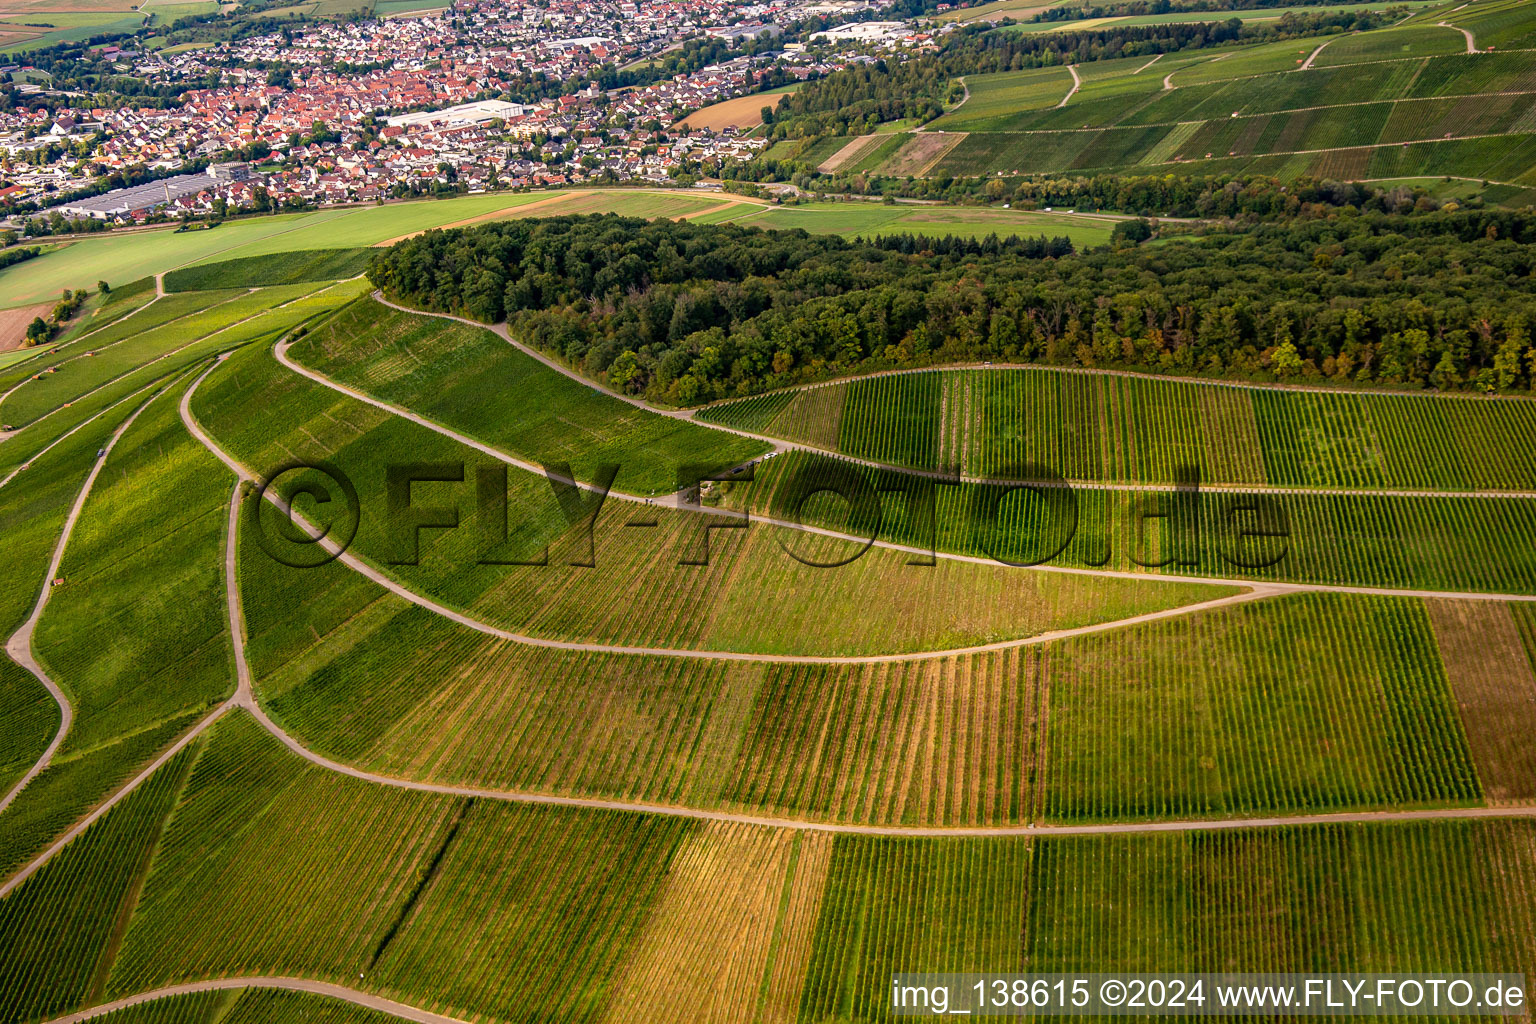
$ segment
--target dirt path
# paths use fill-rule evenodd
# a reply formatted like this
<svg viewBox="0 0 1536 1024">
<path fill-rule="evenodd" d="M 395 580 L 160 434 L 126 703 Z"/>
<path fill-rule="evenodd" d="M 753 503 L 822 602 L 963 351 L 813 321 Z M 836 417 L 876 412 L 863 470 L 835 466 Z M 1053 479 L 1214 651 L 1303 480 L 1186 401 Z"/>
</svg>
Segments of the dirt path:
<svg viewBox="0 0 1536 1024">
<path fill-rule="evenodd" d="M 1144 65 L 1140 67 L 1132 73 L 1134 75 L 1146 70 L 1161 60 L 1163 55 L 1165 54 L 1159 53 Z"/>
<path fill-rule="evenodd" d="M 1073 85 L 1064 98 L 1056 105 L 1058 109 L 1064 108 L 1075 94 L 1081 87 L 1082 83 L 1079 75 L 1076 69 L 1075 65 L 1067 65 L 1067 68 L 1071 74 L 1073 81 Z"/>
<path fill-rule="evenodd" d="M 275 989 L 325 996 L 368 1009 L 377 1011 L 418 1024 L 466 1024 L 459 1019 L 445 1016 L 356 990 L 305 978 L 264 977 L 215 979 L 166 987 L 141 993 L 52 1020 L 47 1024 L 79 1024 L 108 1013 L 167 997 L 243 989 Z"/>
<path fill-rule="evenodd" d="M 1314 49 L 1300 66 L 1297 70 L 1302 71 L 1310 69 L 1312 67 L 1315 60 L 1320 54 L 1331 42 L 1340 37 L 1334 36 L 1326 40 Z"/>
<path fill-rule="evenodd" d="M 1455 30 L 1461 32 L 1465 38 L 1466 42 L 1466 53 L 1470 55 L 1478 53 L 1473 33 L 1468 29 L 1442 21 L 1437 23 L 1437 27 L 1443 27 Z"/>
<path fill-rule="evenodd" d="M 29 616 L 7 641 L 6 652 L 13 662 L 30 672 L 48 691 L 60 708 L 61 720 L 53 740 L 30 769 L 0 801 L 0 812 L 4 811 L 26 787 L 51 761 L 68 733 L 73 717 L 72 706 L 63 691 L 45 671 L 37 660 L 32 646 L 35 631 L 47 605 L 69 540 L 107 457 L 123 435 L 152 400 L 153 395 L 139 405 L 118 427 L 107 442 L 103 454 L 96 459 L 72 505 L 55 546 L 40 591 Z M 5 894 L 8 888 L 0 888 L 0 897 Z"/>
</svg>

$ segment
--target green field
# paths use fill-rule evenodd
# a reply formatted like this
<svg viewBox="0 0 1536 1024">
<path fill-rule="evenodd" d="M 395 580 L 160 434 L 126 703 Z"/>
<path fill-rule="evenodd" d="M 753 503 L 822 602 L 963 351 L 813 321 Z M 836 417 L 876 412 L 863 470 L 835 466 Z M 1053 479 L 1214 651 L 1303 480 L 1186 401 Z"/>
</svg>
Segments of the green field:
<svg viewBox="0 0 1536 1024">
<path fill-rule="evenodd" d="M 1536 81 L 1528 56 L 1510 44 L 1470 55 L 1458 29 L 1416 19 L 1411 23 L 1371 32 L 1166 55 L 1153 64 L 1140 57 L 1080 64 L 1083 86 L 1062 106 L 1072 81 L 1060 67 L 966 76 L 969 99 L 932 124 L 934 130 L 969 133 L 927 173 L 964 175 L 1096 171 L 1140 174 L 1241 172 L 1350 179 L 1450 174 L 1476 180 L 1536 186 L 1536 125 L 1526 113 Z M 1536 15 L 1528 5 L 1476 5 L 1451 16 L 1460 27 L 1487 25 L 1488 40 L 1536 41 Z M 910 132 L 905 148 L 881 149 L 884 159 L 860 170 L 878 171 L 907 165 L 901 154 L 921 144 Z"/>
<path fill-rule="evenodd" d="M 1333 971 L 1520 970 L 1530 963 L 1534 875 L 1526 821 L 1437 822 L 1137 835 L 926 839 L 826 834 L 578 809 L 525 807 L 384 789 L 304 765 L 237 712 L 188 750 L 0 908 L 7 1020 L 39 1019 L 83 1002 L 201 978 L 252 975 L 316 977 L 456 1016 L 512 1020 L 652 1019 L 707 976 L 718 1010 L 746 1014 L 761 1005 L 772 1019 L 884 1020 L 890 1018 L 889 979 L 894 971 L 1153 971 L 1171 961 L 1209 971 Z M 77 879 L 91 879 L 88 899 L 59 902 Z M 177 1007 L 186 1017 L 123 1015 L 128 1022 L 209 1019 Z M 254 1002 L 318 1010 L 291 997 L 268 995 Z"/>
<path fill-rule="evenodd" d="M 1536 430 L 1536 400 L 1508 398 L 1294 390 L 1021 367 L 1014 369 L 928 371 L 862 379 L 716 404 L 700 411 L 698 419 L 886 464 L 922 469 L 954 468 L 971 477 L 998 476 L 1009 466 L 1033 464 L 1075 481 L 1171 484 L 1179 466 L 1193 467 L 1205 484 L 1458 491 L 1536 492 L 1536 460 L 1519 440 Z"/>
<path fill-rule="evenodd" d="M 767 453 L 769 445 L 639 410 L 550 369 L 487 330 L 434 317 L 400 312 L 365 298 L 289 349 L 291 358 L 339 382 L 495 445 L 499 450 L 539 464 L 570 463 L 578 479 L 590 481 L 605 463 L 621 466 L 615 486 L 630 493 L 665 494 L 677 489 L 679 467 L 692 463 L 728 469 Z"/>
<path fill-rule="evenodd" d="M 190 268 L 168 277 L 168 288 L 245 285 L 248 277 L 226 278 L 226 271 L 250 275 L 249 284 L 278 284 L 296 280 L 323 280 L 326 276 L 282 277 L 281 263 L 252 261 L 244 270 L 231 266 L 215 273 L 202 268 L 216 264 L 295 251 L 326 250 L 371 246 L 414 232 L 484 217 L 539 202 L 538 214 L 557 215 L 586 212 L 607 212 L 646 217 L 675 217 L 712 210 L 733 199 L 725 194 L 671 194 L 617 190 L 608 192 L 505 193 L 227 221 L 214 230 L 179 233 L 169 230 L 120 232 L 84 238 L 58 250 L 0 271 L 0 307 L 27 305 L 55 298 L 62 288 L 91 288 L 101 278 L 113 285 L 150 274 Z M 935 207 L 914 211 L 875 205 L 817 204 L 782 209 L 742 201 L 738 208 L 709 216 L 709 220 L 737 219 L 754 226 L 800 228 L 816 232 L 861 235 L 895 232 L 976 235 L 991 233 L 1065 234 L 1084 246 L 1108 240 L 1108 233 L 1064 218 L 1031 217 L 1004 212 Z M 301 264 L 306 275 L 350 276 L 361 269 L 350 257 L 333 267 L 310 258 Z"/>
<path fill-rule="evenodd" d="M 1170 488 L 1159 493 L 1103 488 L 1041 488 L 1032 493 L 978 482 L 935 486 L 933 526 L 923 513 L 912 519 L 899 498 L 806 505 L 800 515 L 805 522 L 914 546 L 935 543 L 943 550 L 1028 564 L 1150 572 L 1314 584 L 1536 595 L 1536 559 L 1523 540 L 1536 525 L 1536 503 L 1522 497 L 1403 497 L 1341 492 L 1279 492 L 1255 499 L 1254 492 L 1205 490 L 1178 498 Z M 741 503 L 756 512 L 794 519 L 795 499 L 808 486 L 834 480 L 854 495 L 910 489 L 912 477 L 901 471 L 864 469 L 829 457 L 791 452 L 764 465 Z M 1042 480 L 1038 471 L 1019 466 L 1005 480 Z M 1251 530 L 1274 531 L 1281 539 L 1258 539 Z"/>
<path fill-rule="evenodd" d="M 777 530 L 712 531 L 706 555 L 696 514 L 610 499 L 593 525 L 590 548 L 585 530 L 567 527 L 548 482 L 513 466 L 506 473 L 508 540 L 501 542 L 500 508 L 470 502 L 487 457 L 425 428 L 345 397 L 284 370 L 265 352 L 253 349 L 236 355 L 198 391 L 192 406 L 203 425 L 245 464 L 262 473 L 294 458 L 325 460 L 356 483 L 362 509 L 353 550 L 421 592 L 500 626 L 560 640 L 672 648 L 839 655 L 959 647 L 1176 605 L 1222 592 L 1133 581 L 1075 579 L 1018 581 L 998 567 L 954 564 L 941 571 L 914 571 L 900 553 L 881 551 L 856 560 L 845 570 L 830 572 L 796 561 L 789 549 L 816 563 L 842 561 L 857 551 L 843 541 L 782 537 Z M 418 500 L 458 506 L 459 529 L 421 531 L 416 541 L 393 525 L 384 488 L 384 467 L 393 461 L 464 466 L 463 483 L 418 484 Z M 978 614 L 958 619 L 950 609 L 960 600 L 977 601 Z M 873 609 L 866 598 L 873 588 L 890 595 L 889 603 Z M 550 565 L 508 564 L 541 559 L 547 546 Z M 593 563 L 573 572 L 571 561 Z"/>
</svg>

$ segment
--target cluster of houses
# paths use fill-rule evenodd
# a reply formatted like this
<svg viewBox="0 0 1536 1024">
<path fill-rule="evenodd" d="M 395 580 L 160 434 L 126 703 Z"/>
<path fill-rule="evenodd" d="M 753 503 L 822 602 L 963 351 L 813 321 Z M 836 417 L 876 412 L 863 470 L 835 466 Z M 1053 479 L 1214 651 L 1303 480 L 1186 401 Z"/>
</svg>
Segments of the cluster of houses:
<svg viewBox="0 0 1536 1024">
<path fill-rule="evenodd" d="M 669 129 L 682 114 L 759 89 L 771 72 L 775 82 L 823 75 L 863 55 L 861 48 L 786 46 L 742 55 L 647 86 L 604 92 L 593 85 L 533 102 L 512 102 L 513 90 L 536 74 L 566 82 L 603 68 L 656 56 L 690 38 L 777 40 L 796 11 L 795 0 L 770 0 L 743 6 L 715 0 L 459 0 L 453 8 L 426 16 L 301 24 L 270 35 L 157 57 L 115 47 L 112 57 L 162 81 L 219 81 L 218 87 L 192 89 L 170 110 L 135 106 L 58 110 L 15 108 L 0 113 L 0 204 L 54 206 L 67 216 L 134 222 L 162 212 L 195 214 L 264 204 L 315 205 L 374 200 L 447 188 L 471 190 L 618 179 L 663 182 L 689 166 L 710 169 L 752 156 L 767 143 L 731 128 L 677 133 Z M 202 177 L 60 204 L 60 200 L 116 171 L 145 170 L 159 179 L 237 158 L 246 172 Z M 279 82 L 271 68 L 287 69 Z"/>
</svg>

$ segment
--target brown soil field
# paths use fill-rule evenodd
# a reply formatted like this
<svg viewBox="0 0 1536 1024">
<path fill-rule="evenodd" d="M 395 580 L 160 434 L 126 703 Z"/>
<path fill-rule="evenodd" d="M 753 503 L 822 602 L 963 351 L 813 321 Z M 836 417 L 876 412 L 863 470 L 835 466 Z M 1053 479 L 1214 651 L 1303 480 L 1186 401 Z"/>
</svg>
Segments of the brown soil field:
<svg viewBox="0 0 1536 1024">
<path fill-rule="evenodd" d="M 966 133 L 912 133 L 911 140 L 892 157 L 887 165 L 880 169 L 882 173 L 898 176 L 921 176 L 966 137 Z"/>
<path fill-rule="evenodd" d="M 21 347 L 27 325 L 37 316 L 46 316 L 52 310 L 52 303 L 44 303 L 39 305 L 0 310 L 0 352 L 9 352 Z"/>
<path fill-rule="evenodd" d="M 732 126 L 740 128 L 754 127 L 762 123 L 761 110 L 764 106 L 774 106 L 780 101 L 780 94 L 765 94 L 759 93 L 734 98 L 704 108 L 677 122 L 673 127 L 709 128 L 717 130 Z"/>
</svg>

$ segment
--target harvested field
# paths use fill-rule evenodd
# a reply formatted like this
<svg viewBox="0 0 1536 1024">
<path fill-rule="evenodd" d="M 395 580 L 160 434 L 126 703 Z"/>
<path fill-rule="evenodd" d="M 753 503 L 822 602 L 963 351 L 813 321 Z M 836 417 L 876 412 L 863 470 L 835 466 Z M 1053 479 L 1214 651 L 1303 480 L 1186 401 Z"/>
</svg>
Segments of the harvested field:
<svg viewBox="0 0 1536 1024">
<path fill-rule="evenodd" d="M 718 130 L 728 127 L 747 128 L 762 124 L 761 110 L 765 106 L 774 107 L 788 90 L 776 90 L 762 93 L 755 93 L 726 100 L 701 109 L 676 123 L 673 127 L 706 128 Z"/>
<path fill-rule="evenodd" d="M 1536 795 L 1536 747 L 1529 742 L 1536 729 L 1536 680 L 1509 605 L 1482 601 L 1426 600 L 1426 604 L 1447 675 L 1452 687 L 1475 764 L 1490 804 L 1521 802 Z"/>
<path fill-rule="evenodd" d="M 881 171 L 892 176 L 920 176 L 962 142 L 966 137 L 966 133 L 913 133 L 908 144 L 901 148 Z"/>
<path fill-rule="evenodd" d="M 46 317 L 52 308 L 51 302 L 36 305 L 0 310 L 0 352 L 8 352 L 20 348 L 25 337 L 26 326 L 37 316 Z"/>
<path fill-rule="evenodd" d="M 872 134 L 854 138 L 829 158 L 821 163 L 818 170 L 824 173 L 832 173 L 848 165 L 856 163 L 872 150 L 888 139 L 886 135 Z"/>
</svg>

